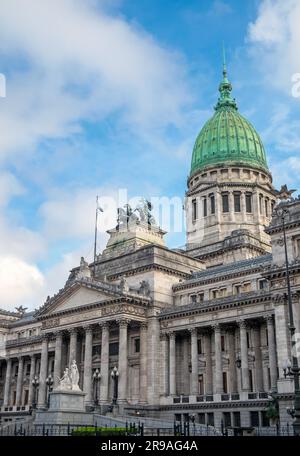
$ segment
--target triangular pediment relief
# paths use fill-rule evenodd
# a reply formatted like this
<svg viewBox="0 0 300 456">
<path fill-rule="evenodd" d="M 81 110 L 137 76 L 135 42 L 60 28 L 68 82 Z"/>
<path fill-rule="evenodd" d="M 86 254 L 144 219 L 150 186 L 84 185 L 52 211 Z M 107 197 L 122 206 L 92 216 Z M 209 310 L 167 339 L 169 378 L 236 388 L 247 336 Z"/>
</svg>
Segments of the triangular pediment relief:
<svg viewBox="0 0 300 456">
<path fill-rule="evenodd" d="M 37 316 L 44 316 L 63 311 L 74 309 L 79 307 L 101 302 L 109 301 L 120 297 L 121 293 L 113 286 L 102 286 L 98 283 L 86 282 L 83 280 L 75 280 L 72 284 L 67 286 L 60 290 L 58 294 L 51 298 L 48 298 L 43 307 L 38 310 Z"/>
</svg>

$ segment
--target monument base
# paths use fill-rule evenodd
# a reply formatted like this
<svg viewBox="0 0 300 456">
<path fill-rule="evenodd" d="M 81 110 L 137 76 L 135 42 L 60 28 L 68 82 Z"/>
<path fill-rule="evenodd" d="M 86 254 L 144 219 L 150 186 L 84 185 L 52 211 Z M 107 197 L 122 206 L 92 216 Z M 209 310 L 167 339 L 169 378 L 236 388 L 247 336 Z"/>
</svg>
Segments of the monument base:
<svg viewBox="0 0 300 456">
<path fill-rule="evenodd" d="M 49 394 L 49 409 L 46 411 L 36 411 L 35 420 L 35 424 L 64 424 L 91 425 L 93 422 L 93 414 L 86 412 L 84 400 L 86 395 L 81 391 L 72 390 L 68 391 L 56 390 Z"/>
<path fill-rule="evenodd" d="M 60 390 L 53 390 L 49 395 L 49 411 L 58 411 L 63 412 L 61 411 L 71 412 L 69 411 L 76 412 L 85 412 L 85 405 L 84 400 L 86 394 L 81 391 L 68 390 L 64 391 Z"/>
</svg>

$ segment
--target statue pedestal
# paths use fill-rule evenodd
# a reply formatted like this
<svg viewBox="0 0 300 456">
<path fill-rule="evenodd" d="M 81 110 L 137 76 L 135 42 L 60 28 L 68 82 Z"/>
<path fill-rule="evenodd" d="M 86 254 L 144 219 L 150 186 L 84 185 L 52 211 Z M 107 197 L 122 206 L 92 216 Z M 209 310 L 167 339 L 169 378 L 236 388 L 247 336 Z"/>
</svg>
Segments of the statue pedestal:
<svg viewBox="0 0 300 456">
<path fill-rule="evenodd" d="M 81 391 L 75 391 L 73 390 L 69 391 L 55 390 L 50 393 L 49 402 L 49 411 L 81 412 L 85 412 L 85 408 L 84 399 L 86 394 Z"/>
<path fill-rule="evenodd" d="M 86 412 L 84 401 L 85 395 L 82 391 L 71 390 L 69 391 L 55 390 L 49 394 L 49 409 L 45 411 L 41 411 L 37 410 L 34 423 L 47 425 L 62 424 L 91 425 L 93 422 L 93 414 Z"/>
</svg>

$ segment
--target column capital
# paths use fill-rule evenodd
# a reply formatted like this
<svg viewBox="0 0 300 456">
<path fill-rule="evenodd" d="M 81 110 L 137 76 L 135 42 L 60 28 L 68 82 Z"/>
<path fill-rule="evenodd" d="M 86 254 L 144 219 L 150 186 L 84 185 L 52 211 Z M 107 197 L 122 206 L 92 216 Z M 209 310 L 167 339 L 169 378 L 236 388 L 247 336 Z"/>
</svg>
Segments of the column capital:
<svg viewBox="0 0 300 456">
<path fill-rule="evenodd" d="M 35 360 L 36 354 L 30 354 L 30 357 L 31 361 Z"/>
<path fill-rule="evenodd" d="M 273 314 L 269 314 L 264 317 L 264 318 L 267 323 L 267 324 L 272 325 L 270 324 L 274 324 L 274 318 Z"/>
<path fill-rule="evenodd" d="M 168 333 L 169 339 L 171 340 L 175 340 L 175 331 L 172 331 Z"/>
<path fill-rule="evenodd" d="M 49 340 L 49 336 L 50 338 L 49 334 L 45 333 L 41 335 L 42 341 L 43 342 L 48 342 Z"/>
<path fill-rule="evenodd" d="M 53 334 L 55 338 L 61 337 L 62 339 L 63 335 L 63 330 L 57 330 L 53 331 Z"/>
<path fill-rule="evenodd" d="M 188 330 L 192 337 L 193 336 L 197 336 L 198 334 L 198 328 L 196 327 L 192 327 L 194 328 L 189 328 Z"/>
<path fill-rule="evenodd" d="M 167 339 L 167 333 L 160 333 L 160 340 L 162 341 L 166 341 Z"/>
<path fill-rule="evenodd" d="M 22 360 L 23 362 L 23 357 L 25 356 L 22 355 L 18 355 L 18 357 L 17 357 L 19 364 Z"/>
<path fill-rule="evenodd" d="M 212 325 L 212 329 L 213 329 L 215 333 L 220 333 L 221 331 L 221 327 L 219 323 L 216 323 Z"/>
<path fill-rule="evenodd" d="M 84 329 L 85 333 L 93 333 L 93 326 L 91 325 L 86 325 L 84 326 L 83 327 L 83 331 Z"/>
<path fill-rule="evenodd" d="M 248 328 L 248 324 L 246 320 L 245 319 L 241 319 L 241 321 L 240 319 L 238 323 L 240 328 L 241 329 L 246 329 Z"/>
<path fill-rule="evenodd" d="M 79 333 L 78 332 L 78 328 L 76 327 L 72 327 L 74 328 L 68 328 L 67 330 L 70 335 L 75 334 Z"/>
<path fill-rule="evenodd" d="M 236 327 L 232 325 L 230 325 L 226 327 L 226 330 L 229 334 L 234 335 L 236 330 Z"/>
<path fill-rule="evenodd" d="M 120 328 L 124 327 L 122 328 L 124 328 L 128 326 L 131 320 L 127 319 L 118 319 L 120 320 L 116 320 L 116 321 Z"/>
<path fill-rule="evenodd" d="M 140 325 L 140 330 L 142 331 L 146 331 L 148 328 L 147 322 L 141 322 Z"/>
<path fill-rule="evenodd" d="M 105 330 L 109 329 L 109 325 L 110 326 L 108 321 L 102 321 L 104 322 L 99 322 L 99 324 L 98 324 L 101 329 L 101 330 Z"/>
</svg>

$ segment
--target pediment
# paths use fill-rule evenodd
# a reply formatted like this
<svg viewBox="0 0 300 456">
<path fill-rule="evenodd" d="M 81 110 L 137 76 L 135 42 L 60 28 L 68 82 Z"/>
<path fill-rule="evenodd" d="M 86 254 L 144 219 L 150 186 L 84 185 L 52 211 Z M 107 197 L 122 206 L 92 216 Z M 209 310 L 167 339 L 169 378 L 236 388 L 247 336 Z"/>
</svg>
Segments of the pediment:
<svg viewBox="0 0 300 456">
<path fill-rule="evenodd" d="M 108 291 L 100 290 L 89 288 L 83 285 L 77 285 L 66 292 L 61 294 L 55 301 L 45 308 L 42 312 L 43 316 L 50 315 L 58 312 L 70 310 L 74 308 L 83 307 L 94 303 L 98 303 L 102 301 L 106 301 L 117 298 L 115 293 L 109 293 Z"/>
</svg>

